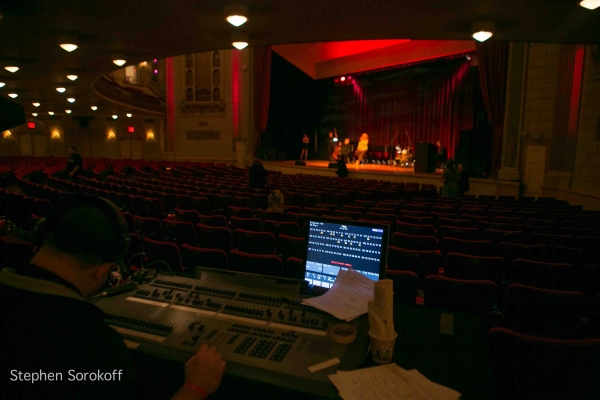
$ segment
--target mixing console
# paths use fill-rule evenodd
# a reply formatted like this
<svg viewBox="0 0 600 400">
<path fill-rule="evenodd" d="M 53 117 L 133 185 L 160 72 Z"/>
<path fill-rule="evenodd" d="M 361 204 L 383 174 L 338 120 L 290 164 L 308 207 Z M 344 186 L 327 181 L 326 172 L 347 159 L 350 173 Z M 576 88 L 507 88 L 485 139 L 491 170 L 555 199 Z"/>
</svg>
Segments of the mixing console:
<svg viewBox="0 0 600 400">
<path fill-rule="evenodd" d="M 334 317 L 301 304 L 301 295 L 290 292 L 289 285 L 280 287 L 275 280 L 267 289 L 245 286 L 244 274 L 240 274 L 234 282 L 238 284 L 175 276 L 160 276 L 146 284 L 140 285 L 136 291 L 101 300 L 97 304 L 107 315 L 106 322 L 124 336 L 129 347 L 144 353 L 184 362 L 203 344 L 215 345 L 228 363 L 228 370 L 243 376 L 247 371 L 253 379 L 257 379 L 257 369 L 264 370 L 265 381 L 272 381 L 276 375 L 293 389 L 307 391 L 320 391 L 319 384 L 328 389 L 331 385 L 327 377 L 339 368 L 346 369 L 356 368 L 361 364 L 367 351 L 368 339 L 365 328 L 359 325 L 357 342 L 351 345 L 338 345 L 330 339 L 328 328 L 337 321 Z M 337 357 L 342 360 L 342 364 L 311 374 L 308 367 Z"/>
</svg>

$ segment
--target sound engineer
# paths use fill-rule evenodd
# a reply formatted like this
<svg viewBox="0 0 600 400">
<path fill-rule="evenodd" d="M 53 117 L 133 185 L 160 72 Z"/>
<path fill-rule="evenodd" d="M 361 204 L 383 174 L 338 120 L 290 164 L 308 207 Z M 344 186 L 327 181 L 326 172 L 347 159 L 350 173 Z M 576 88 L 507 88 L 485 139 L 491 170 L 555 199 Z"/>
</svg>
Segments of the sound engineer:
<svg viewBox="0 0 600 400">
<path fill-rule="evenodd" d="M 103 322 L 103 312 L 86 300 L 98 293 L 117 266 L 123 263 L 129 244 L 129 235 L 126 223 L 118 209 L 110 202 L 97 197 L 70 195 L 54 205 L 52 210 L 36 227 L 37 252 L 28 266 L 17 270 L 6 268 L 0 271 L 0 399 L 136 399 L 136 378 L 126 347 L 120 335 Z M 226 365 L 216 348 L 204 345 L 185 365 L 184 384 L 172 399 L 204 399 L 219 387 Z"/>
</svg>

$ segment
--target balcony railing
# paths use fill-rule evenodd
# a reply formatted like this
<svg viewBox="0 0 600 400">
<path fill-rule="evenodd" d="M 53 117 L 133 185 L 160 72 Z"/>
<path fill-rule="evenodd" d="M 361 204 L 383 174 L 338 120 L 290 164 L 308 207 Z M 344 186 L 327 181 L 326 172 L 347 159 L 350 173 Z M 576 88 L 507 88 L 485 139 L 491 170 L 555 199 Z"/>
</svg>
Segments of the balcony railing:
<svg viewBox="0 0 600 400">
<path fill-rule="evenodd" d="M 145 86 L 134 85 L 124 82 L 120 82 L 106 75 L 95 81 L 93 87 L 98 94 L 108 100 L 153 112 L 166 113 L 166 102 L 149 88 Z"/>
</svg>

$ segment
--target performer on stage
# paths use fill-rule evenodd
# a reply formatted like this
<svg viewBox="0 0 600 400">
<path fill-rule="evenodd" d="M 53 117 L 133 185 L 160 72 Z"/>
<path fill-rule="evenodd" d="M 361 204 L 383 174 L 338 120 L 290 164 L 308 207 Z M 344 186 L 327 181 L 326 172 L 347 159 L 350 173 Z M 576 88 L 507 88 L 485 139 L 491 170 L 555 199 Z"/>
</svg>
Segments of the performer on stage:
<svg viewBox="0 0 600 400">
<path fill-rule="evenodd" d="M 444 168 L 448 159 L 447 152 L 446 148 L 442 145 L 441 140 L 438 140 L 437 143 L 438 148 L 437 155 L 437 161 L 438 167 L 443 168 Z"/>
<path fill-rule="evenodd" d="M 306 160 L 308 155 L 308 148 L 310 140 L 307 134 L 303 134 L 302 141 L 302 149 L 300 159 L 301 160 L 302 160 L 304 156 L 304 160 Z"/>
<path fill-rule="evenodd" d="M 368 135 L 367 133 L 363 133 L 360 138 L 358 145 L 358 147 L 356 153 L 357 159 L 354 164 L 360 164 L 362 160 L 365 153 L 367 152 L 368 148 Z"/>
<path fill-rule="evenodd" d="M 328 147 L 328 153 L 329 161 L 334 161 L 334 154 L 335 148 L 337 144 L 337 140 L 334 141 L 334 134 L 333 132 L 329 132 Z"/>
<path fill-rule="evenodd" d="M 350 161 L 352 149 L 351 150 L 350 139 L 346 138 L 341 146 L 340 153 L 341 157 L 344 161 L 346 163 Z"/>
</svg>

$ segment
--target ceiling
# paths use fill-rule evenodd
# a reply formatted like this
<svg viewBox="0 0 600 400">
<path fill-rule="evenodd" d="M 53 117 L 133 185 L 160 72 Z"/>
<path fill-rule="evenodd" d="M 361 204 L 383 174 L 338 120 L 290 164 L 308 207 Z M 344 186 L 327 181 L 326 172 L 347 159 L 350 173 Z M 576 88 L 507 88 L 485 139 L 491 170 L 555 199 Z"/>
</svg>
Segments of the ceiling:
<svg viewBox="0 0 600 400">
<path fill-rule="evenodd" d="M 576 1 L 550 0 L 410 0 L 239 0 L 250 7 L 249 21 L 240 28 L 234 28 L 224 20 L 223 9 L 228 2 L 221 0 L 126 0 L 122 1 L 76 0 L 0 0 L 0 68 L 0 81 L 7 83 L 0 91 L 1 97 L 12 91 L 20 95 L 14 102 L 24 105 L 27 112 L 72 109 L 74 115 L 91 114 L 89 105 L 98 103 L 100 115 L 128 112 L 125 108 L 104 102 L 96 96 L 91 88 L 93 81 L 103 74 L 119 68 L 111 63 L 111 53 L 123 53 L 129 63 L 195 52 L 231 48 L 229 39 L 232 32 L 241 31 L 249 34 L 251 45 L 308 43 L 333 41 L 377 39 L 402 40 L 407 39 L 470 40 L 470 25 L 480 21 L 493 21 L 496 25 L 495 39 L 556 43 L 600 43 L 600 9 L 591 11 L 578 6 Z M 79 49 L 69 54 L 58 46 L 61 34 L 78 37 Z M 15 63 L 21 69 L 12 75 L 2 67 Z M 74 82 L 67 81 L 66 74 L 75 73 L 80 77 Z M 58 84 L 68 88 L 65 94 L 58 94 L 55 89 Z M 72 105 L 66 102 L 66 97 L 74 97 L 78 100 Z M 43 105 L 37 110 L 30 104 L 35 100 Z"/>
</svg>

